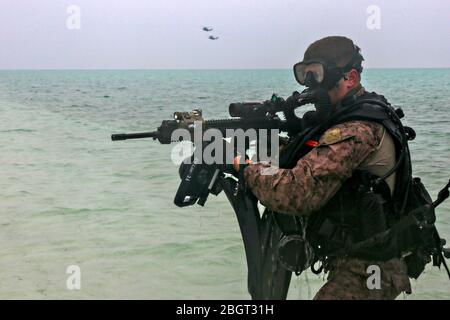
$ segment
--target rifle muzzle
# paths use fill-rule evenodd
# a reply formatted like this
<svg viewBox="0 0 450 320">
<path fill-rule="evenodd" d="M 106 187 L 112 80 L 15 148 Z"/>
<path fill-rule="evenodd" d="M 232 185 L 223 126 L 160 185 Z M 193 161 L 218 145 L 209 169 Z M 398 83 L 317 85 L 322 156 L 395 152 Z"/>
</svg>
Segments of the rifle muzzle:
<svg viewBox="0 0 450 320">
<path fill-rule="evenodd" d="M 119 141 L 132 139 L 151 138 L 156 139 L 158 136 L 158 132 L 156 131 L 152 132 L 136 133 L 124 134 L 126 133 L 117 134 L 112 134 L 111 137 L 112 141 Z"/>
</svg>

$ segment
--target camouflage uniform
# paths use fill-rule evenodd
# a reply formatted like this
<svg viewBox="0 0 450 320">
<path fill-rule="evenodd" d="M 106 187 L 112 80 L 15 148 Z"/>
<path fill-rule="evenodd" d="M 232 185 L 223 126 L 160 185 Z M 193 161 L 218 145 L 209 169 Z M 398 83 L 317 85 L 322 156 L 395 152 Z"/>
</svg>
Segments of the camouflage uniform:
<svg viewBox="0 0 450 320">
<path fill-rule="evenodd" d="M 321 208 L 333 197 L 340 188 L 345 180 L 351 177 L 353 172 L 363 164 L 379 146 L 385 132 L 383 126 L 374 122 L 362 121 L 349 121 L 329 128 L 321 137 L 317 146 L 297 162 L 296 166 L 292 169 L 280 169 L 270 175 L 264 174 L 264 169 L 271 165 L 262 163 L 251 165 L 245 169 L 244 175 L 248 186 L 263 205 L 272 210 L 282 213 L 301 215 L 309 215 Z M 328 281 L 318 292 L 314 299 L 394 299 L 403 291 L 410 292 L 411 288 L 404 261 L 396 258 L 386 262 L 373 262 L 350 258 L 343 258 L 334 261 L 330 264 Z M 381 290 L 369 290 L 366 283 L 370 274 L 366 272 L 369 265 L 379 265 L 381 272 Z"/>
</svg>

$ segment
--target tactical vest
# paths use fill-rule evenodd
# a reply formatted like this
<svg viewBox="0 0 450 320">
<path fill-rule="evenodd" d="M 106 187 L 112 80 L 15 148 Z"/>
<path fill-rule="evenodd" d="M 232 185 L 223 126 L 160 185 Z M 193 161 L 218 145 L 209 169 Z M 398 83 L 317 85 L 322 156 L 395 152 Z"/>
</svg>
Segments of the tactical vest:
<svg viewBox="0 0 450 320">
<path fill-rule="evenodd" d="M 347 111 L 341 111 L 339 115 L 332 117 L 327 126 L 332 126 L 349 121 L 362 120 L 380 123 L 392 137 L 394 141 L 396 157 L 396 164 L 382 177 L 375 176 L 366 171 L 356 170 L 327 204 L 317 212 L 313 213 L 308 225 L 308 236 L 316 251 L 319 255 L 336 256 L 347 254 L 343 249 L 369 238 L 374 235 L 385 231 L 399 220 L 405 208 L 407 189 L 411 179 L 411 161 L 407 141 L 414 137 L 412 129 L 405 129 L 401 123 L 400 119 L 403 115 L 400 110 L 396 112 L 382 96 L 371 93 L 362 96 L 349 106 Z M 393 195 L 391 196 L 389 188 L 383 180 L 395 171 L 396 175 L 396 181 Z M 379 259 L 383 255 L 369 251 L 365 258 Z"/>
<path fill-rule="evenodd" d="M 305 236 L 314 253 L 314 261 L 320 260 L 324 262 L 340 256 L 349 256 L 373 260 L 388 260 L 401 254 L 400 249 L 394 248 L 387 252 L 383 252 L 385 244 L 370 246 L 355 252 L 349 252 L 347 249 L 372 237 L 388 230 L 410 209 L 406 206 L 408 196 L 412 181 L 411 161 L 407 141 L 415 137 L 414 131 L 410 128 L 404 127 L 399 119 L 404 116 L 400 109 L 396 110 L 388 103 L 384 97 L 373 93 L 366 93 L 360 97 L 348 99 L 325 121 L 318 126 L 310 127 L 292 141 L 280 159 L 281 166 L 285 168 L 292 168 L 298 160 L 309 152 L 314 146 L 307 142 L 314 140 L 318 140 L 326 130 L 335 125 L 350 121 L 362 120 L 380 123 L 393 138 L 396 151 L 396 165 L 392 168 L 382 177 L 374 176 L 365 171 L 357 170 L 352 175 L 326 205 L 306 219 L 294 217 L 287 217 L 281 214 L 276 214 L 276 219 L 281 230 L 286 234 L 293 234 L 299 231 L 292 228 L 292 219 L 297 220 L 296 224 L 306 225 Z M 394 172 L 396 173 L 396 180 L 394 192 L 392 196 L 384 179 Z"/>
</svg>

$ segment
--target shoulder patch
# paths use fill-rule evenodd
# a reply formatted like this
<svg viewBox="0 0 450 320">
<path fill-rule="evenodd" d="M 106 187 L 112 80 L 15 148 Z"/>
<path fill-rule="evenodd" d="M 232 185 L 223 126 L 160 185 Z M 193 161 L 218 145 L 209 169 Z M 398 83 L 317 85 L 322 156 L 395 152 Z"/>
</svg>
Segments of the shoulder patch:
<svg viewBox="0 0 450 320">
<path fill-rule="evenodd" d="M 342 140 L 342 136 L 341 129 L 339 128 L 333 128 L 333 129 L 326 131 L 323 137 L 323 142 L 326 144 L 333 144 L 341 140 Z"/>
</svg>

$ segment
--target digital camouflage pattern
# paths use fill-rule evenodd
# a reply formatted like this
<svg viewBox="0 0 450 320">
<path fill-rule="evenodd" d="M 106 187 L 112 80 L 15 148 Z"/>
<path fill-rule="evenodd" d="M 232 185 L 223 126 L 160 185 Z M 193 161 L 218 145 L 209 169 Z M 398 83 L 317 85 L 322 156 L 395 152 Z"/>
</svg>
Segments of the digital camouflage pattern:
<svg viewBox="0 0 450 320">
<path fill-rule="evenodd" d="M 327 282 L 317 293 L 314 298 L 316 300 L 393 300 L 403 292 L 411 293 L 411 288 L 407 272 L 406 264 L 400 259 L 396 258 L 385 262 L 365 261 L 353 258 L 338 259 L 333 262 L 330 268 Z M 367 282 L 373 283 L 371 277 L 374 271 L 368 272 L 368 266 L 378 266 L 380 269 L 380 288 L 369 289 Z"/>
<path fill-rule="evenodd" d="M 260 163 L 248 166 L 243 173 L 250 189 L 263 205 L 269 209 L 282 213 L 298 215 L 310 215 L 321 208 L 334 196 L 344 183 L 380 145 L 385 130 L 382 125 L 374 122 L 364 121 L 350 121 L 330 127 L 321 137 L 318 145 L 306 155 L 299 160 L 293 169 L 279 169 L 268 175 L 266 171 L 271 165 L 266 163 Z M 402 291 L 410 292 L 411 288 L 404 261 L 396 258 L 386 262 L 371 262 L 348 258 L 332 262 L 329 268 L 329 276 L 328 281 L 317 294 L 315 299 L 395 299 Z M 369 265 L 380 265 L 382 279 L 381 290 L 368 290 L 367 285 L 367 280 L 370 275 L 366 272 Z"/>
<path fill-rule="evenodd" d="M 384 129 L 381 124 L 365 121 L 351 121 L 331 127 L 322 136 L 319 141 L 319 145 L 298 161 L 294 169 L 280 169 L 271 174 L 267 174 L 264 169 L 270 167 L 270 164 L 262 163 L 251 165 L 245 169 L 244 175 L 248 186 L 262 204 L 271 210 L 283 213 L 302 215 L 308 215 L 324 206 L 336 193 L 342 185 L 363 162 L 379 145 L 383 136 Z"/>
</svg>

